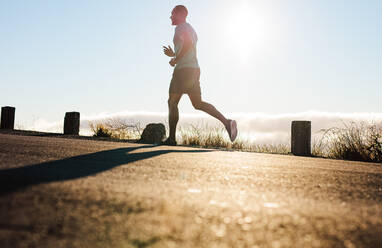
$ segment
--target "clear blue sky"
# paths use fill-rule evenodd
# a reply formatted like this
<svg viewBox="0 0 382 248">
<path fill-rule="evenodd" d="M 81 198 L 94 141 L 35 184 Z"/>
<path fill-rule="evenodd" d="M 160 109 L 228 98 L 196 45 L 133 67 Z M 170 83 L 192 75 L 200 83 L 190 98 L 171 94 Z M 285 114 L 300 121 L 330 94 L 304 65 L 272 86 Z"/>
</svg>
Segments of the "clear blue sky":
<svg viewBox="0 0 382 248">
<path fill-rule="evenodd" d="M 88 115 L 103 112 L 136 111 L 167 112 L 167 95 L 172 69 L 168 64 L 169 59 L 163 55 L 162 45 L 171 44 L 174 30 L 169 18 L 172 8 L 177 4 L 185 4 L 189 10 L 189 21 L 199 35 L 198 54 L 201 73 L 202 96 L 224 113 L 248 112 L 279 113 L 291 113 L 311 110 L 330 112 L 382 112 L 382 66 L 382 0 L 333 0 L 216 1 L 112 0 L 108 1 L 92 0 L 40 1 L 1 0 L 0 8 L 0 106 L 15 105 L 17 119 L 43 118 L 47 120 L 62 120 L 66 111 L 77 111 Z M 180 110 L 189 113 L 195 112 L 186 95 L 180 104 Z"/>
</svg>

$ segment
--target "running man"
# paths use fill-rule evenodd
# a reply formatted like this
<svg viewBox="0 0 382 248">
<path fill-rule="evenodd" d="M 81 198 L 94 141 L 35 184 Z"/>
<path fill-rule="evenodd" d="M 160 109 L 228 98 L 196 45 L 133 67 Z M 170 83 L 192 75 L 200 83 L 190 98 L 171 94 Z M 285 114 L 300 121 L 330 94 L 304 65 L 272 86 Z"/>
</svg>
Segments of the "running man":
<svg viewBox="0 0 382 248">
<path fill-rule="evenodd" d="M 221 121 L 228 133 L 231 141 L 233 142 L 237 135 L 237 125 L 235 120 L 226 119 L 214 106 L 206 102 L 202 101 L 201 96 L 200 81 L 199 83 L 200 73 L 200 69 L 198 64 L 196 52 L 197 34 L 189 23 L 186 22 L 188 11 L 184 5 L 178 5 L 171 11 L 171 17 L 172 25 L 176 26 L 173 41 L 174 43 L 175 53 L 169 44 L 169 47 L 163 46 L 164 54 L 172 58 L 169 63 L 174 69 L 169 89 L 169 97 L 168 101 L 169 113 L 169 136 L 166 141 L 163 142 L 164 145 L 176 145 L 176 128 L 179 118 L 178 104 L 183 94 L 188 94 L 194 108 L 205 112 Z"/>
</svg>

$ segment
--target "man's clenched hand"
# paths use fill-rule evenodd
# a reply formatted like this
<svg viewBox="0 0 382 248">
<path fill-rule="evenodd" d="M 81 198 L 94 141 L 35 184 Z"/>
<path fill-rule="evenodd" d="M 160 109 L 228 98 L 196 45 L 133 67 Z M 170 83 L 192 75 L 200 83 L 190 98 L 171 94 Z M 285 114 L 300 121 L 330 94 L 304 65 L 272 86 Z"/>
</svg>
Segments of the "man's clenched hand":
<svg viewBox="0 0 382 248">
<path fill-rule="evenodd" d="M 164 54 L 170 57 L 175 57 L 175 54 L 173 50 L 169 44 L 168 47 L 164 46 L 163 47 Z"/>
</svg>

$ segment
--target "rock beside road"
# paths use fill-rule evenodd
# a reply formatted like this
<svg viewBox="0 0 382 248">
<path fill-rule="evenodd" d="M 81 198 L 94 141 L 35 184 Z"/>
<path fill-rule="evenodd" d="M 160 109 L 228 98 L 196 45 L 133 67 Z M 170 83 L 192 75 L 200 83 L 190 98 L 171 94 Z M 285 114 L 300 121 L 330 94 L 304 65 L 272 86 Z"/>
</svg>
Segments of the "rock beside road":
<svg viewBox="0 0 382 248">
<path fill-rule="evenodd" d="M 143 131 L 141 137 L 139 141 L 140 143 L 157 144 L 161 143 L 164 139 L 166 134 L 166 130 L 164 125 L 161 123 L 151 123 L 147 125 Z"/>
</svg>

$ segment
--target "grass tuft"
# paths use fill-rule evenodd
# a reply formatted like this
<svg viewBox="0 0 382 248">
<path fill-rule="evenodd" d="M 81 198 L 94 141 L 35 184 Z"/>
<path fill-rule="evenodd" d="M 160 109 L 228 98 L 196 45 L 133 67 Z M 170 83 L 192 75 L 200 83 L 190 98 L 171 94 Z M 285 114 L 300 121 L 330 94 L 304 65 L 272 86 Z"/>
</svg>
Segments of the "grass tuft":
<svg viewBox="0 0 382 248">
<path fill-rule="evenodd" d="M 183 145 L 196 146 L 206 148 L 220 148 L 232 150 L 236 150 L 252 152 L 269 153 L 282 154 L 286 154 L 290 153 L 290 147 L 285 144 L 279 144 L 275 145 L 271 144 L 257 144 L 253 143 L 248 140 L 243 139 L 239 137 L 233 142 L 230 141 L 224 127 L 219 128 L 217 127 L 211 127 L 207 125 L 191 125 L 187 128 L 181 128 L 180 131 L 181 144 Z"/>
<path fill-rule="evenodd" d="M 111 136 L 112 135 L 110 130 L 102 124 L 100 123 L 96 124 L 91 124 L 90 126 L 94 134 L 93 137 L 103 137 L 110 138 Z"/>
<path fill-rule="evenodd" d="M 360 122 L 359 123 L 353 122 L 348 123 L 343 123 L 343 127 L 335 127 L 321 130 L 322 136 L 320 140 L 313 147 L 313 155 L 323 157 L 356 161 L 377 162 L 382 162 L 382 124 L 378 125 L 374 123 Z"/>
<path fill-rule="evenodd" d="M 128 140 L 135 139 L 139 139 L 141 135 L 143 130 L 140 125 L 140 123 L 137 123 L 118 118 L 107 119 L 102 121 L 96 122 L 90 122 L 89 125 L 93 133 L 93 137 L 104 137 L 116 139 L 124 139 Z"/>
</svg>

